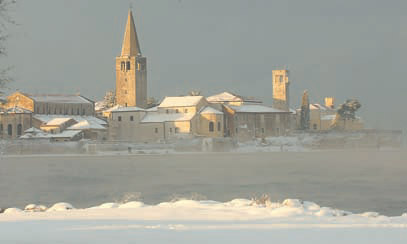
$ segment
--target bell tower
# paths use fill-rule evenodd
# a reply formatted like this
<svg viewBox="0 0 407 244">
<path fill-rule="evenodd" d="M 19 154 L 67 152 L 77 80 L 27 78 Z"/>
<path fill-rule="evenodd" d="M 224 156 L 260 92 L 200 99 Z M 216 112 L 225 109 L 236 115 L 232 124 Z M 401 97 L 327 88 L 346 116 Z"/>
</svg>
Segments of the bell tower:
<svg viewBox="0 0 407 244">
<path fill-rule="evenodd" d="M 128 17 L 123 40 L 121 55 L 116 58 L 116 105 L 127 106 L 136 106 L 144 109 L 147 105 L 147 63 L 146 58 L 142 56 L 133 17 L 131 9 L 128 11 Z"/>
<path fill-rule="evenodd" d="M 288 78 L 288 74 L 289 74 L 288 70 L 273 70 L 272 72 L 273 88 L 273 107 L 284 111 L 289 111 L 289 86 L 290 82 Z"/>
</svg>

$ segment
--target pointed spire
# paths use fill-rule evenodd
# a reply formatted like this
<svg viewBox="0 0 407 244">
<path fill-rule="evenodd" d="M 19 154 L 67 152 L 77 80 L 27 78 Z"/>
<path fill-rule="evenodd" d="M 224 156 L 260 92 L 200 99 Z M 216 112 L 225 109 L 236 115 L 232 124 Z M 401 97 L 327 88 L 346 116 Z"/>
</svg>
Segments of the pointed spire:
<svg viewBox="0 0 407 244">
<path fill-rule="evenodd" d="M 141 51 L 139 43 L 132 13 L 131 9 L 129 9 L 127 22 L 123 41 L 122 48 L 121 56 L 136 56 L 141 53 Z"/>
</svg>

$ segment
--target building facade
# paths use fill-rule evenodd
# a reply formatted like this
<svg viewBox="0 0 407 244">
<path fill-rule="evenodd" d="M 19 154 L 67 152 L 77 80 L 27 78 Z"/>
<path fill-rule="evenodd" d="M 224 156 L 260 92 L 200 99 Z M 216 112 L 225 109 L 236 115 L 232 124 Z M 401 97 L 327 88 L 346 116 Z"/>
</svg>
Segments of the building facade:
<svg viewBox="0 0 407 244">
<path fill-rule="evenodd" d="M 94 115 L 95 111 L 94 106 L 94 102 L 87 98 L 80 95 L 71 95 L 49 94 L 31 94 L 19 92 L 16 92 L 7 97 L 7 103 L 3 105 L 4 108 L 8 108 L 19 107 L 30 111 L 35 114 L 48 114 L 71 115 L 80 115 L 85 116 Z"/>
<path fill-rule="evenodd" d="M 0 138 L 5 139 L 17 139 L 24 134 L 24 131 L 32 127 L 32 112 L 28 110 L 17 107 L 13 108 L 3 109 L 0 112 Z"/>
<path fill-rule="evenodd" d="M 142 108 L 146 108 L 147 104 L 147 62 L 146 58 L 142 56 L 133 17 L 131 10 L 129 10 L 127 22 L 123 41 L 121 55 L 116 58 L 116 95 L 115 97 L 117 105 L 124 106 L 134 106 Z"/>
</svg>

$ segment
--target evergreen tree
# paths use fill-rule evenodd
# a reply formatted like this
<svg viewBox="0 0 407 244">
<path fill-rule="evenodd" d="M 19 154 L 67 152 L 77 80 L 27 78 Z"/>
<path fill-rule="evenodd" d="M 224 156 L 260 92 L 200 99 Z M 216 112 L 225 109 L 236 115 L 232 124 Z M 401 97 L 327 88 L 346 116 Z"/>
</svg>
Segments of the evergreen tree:
<svg viewBox="0 0 407 244">
<path fill-rule="evenodd" d="M 303 130 L 308 130 L 309 128 L 310 112 L 309 105 L 309 101 L 308 92 L 309 91 L 305 90 L 302 97 L 302 101 L 300 119 L 300 129 Z"/>
</svg>

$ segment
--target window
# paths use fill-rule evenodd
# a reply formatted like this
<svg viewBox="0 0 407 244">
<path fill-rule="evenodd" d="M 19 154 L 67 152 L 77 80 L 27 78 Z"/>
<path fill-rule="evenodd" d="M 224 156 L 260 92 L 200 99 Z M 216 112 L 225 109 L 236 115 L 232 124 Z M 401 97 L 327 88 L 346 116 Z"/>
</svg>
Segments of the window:
<svg viewBox="0 0 407 244">
<path fill-rule="evenodd" d="M 155 133 L 158 133 L 158 128 L 155 128 Z"/>
<path fill-rule="evenodd" d="M 176 109 L 176 113 L 179 113 L 179 111 L 180 110 Z"/>
<path fill-rule="evenodd" d="M 130 116 L 130 121 L 134 121 L 134 116 Z"/>
<path fill-rule="evenodd" d="M 128 95 L 127 94 L 127 90 L 124 90 L 124 94 Z"/>
<path fill-rule="evenodd" d="M 313 124 L 313 129 L 316 130 L 317 130 L 317 124 Z"/>
<path fill-rule="evenodd" d="M 187 113 L 188 113 L 188 109 L 184 109 L 184 112 Z"/>
<path fill-rule="evenodd" d="M 166 111 L 167 115 L 169 112 L 168 108 Z"/>
<path fill-rule="evenodd" d="M 59 109 L 59 114 L 62 114 L 62 108 Z"/>
<path fill-rule="evenodd" d="M 177 126 L 175 129 L 175 133 L 179 133 L 179 128 Z"/>
<path fill-rule="evenodd" d="M 0 124 L 0 135 L 3 134 L 3 124 Z"/>
<path fill-rule="evenodd" d="M 82 115 L 85 115 L 85 109 L 82 109 Z"/>
<path fill-rule="evenodd" d="M 12 136 L 12 125 L 10 124 L 8 124 L 8 135 L 11 136 Z"/>
<path fill-rule="evenodd" d="M 72 107 L 71 110 L 71 115 L 74 115 L 74 111 Z"/>
<path fill-rule="evenodd" d="M 121 62 L 121 69 L 122 71 L 125 70 L 125 62 Z"/>
<path fill-rule="evenodd" d="M 126 69 L 127 71 L 130 70 L 130 61 L 127 61 L 126 64 Z"/>
<path fill-rule="evenodd" d="M 169 128 L 170 133 L 172 133 L 172 128 Z"/>
<path fill-rule="evenodd" d="M 219 121 L 217 124 L 217 131 L 221 131 L 221 123 Z"/>
<path fill-rule="evenodd" d="M 262 133 L 264 134 L 265 132 L 264 128 L 261 128 Z"/>
<path fill-rule="evenodd" d="M 209 122 L 209 132 L 213 132 L 214 130 L 214 124 L 211 120 L 211 122 Z"/>
<path fill-rule="evenodd" d="M 236 135 L 238 132 L 238 128 L 235 128 Z"/>
<path fill-rule="evenodd" d="M 22 134 L 22 126 L 23 125 L 19 124 L 17 126 L 17 136 L 21 136 Z"/>
<path fill-rule="evenodd" d="M 119 122 L 123 119 L 122 118 L 121 116 L 118 116 L 118 120 Z"/>
<path fill-rule="evenodd" d="M 77 115 L 81 114 L 80 113 L 80 109 L 78 107 L 77 109 Z"/>
</svg>

